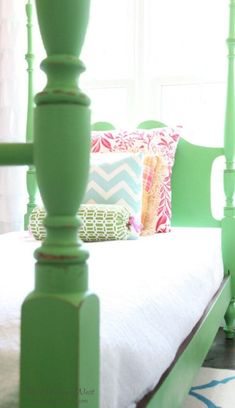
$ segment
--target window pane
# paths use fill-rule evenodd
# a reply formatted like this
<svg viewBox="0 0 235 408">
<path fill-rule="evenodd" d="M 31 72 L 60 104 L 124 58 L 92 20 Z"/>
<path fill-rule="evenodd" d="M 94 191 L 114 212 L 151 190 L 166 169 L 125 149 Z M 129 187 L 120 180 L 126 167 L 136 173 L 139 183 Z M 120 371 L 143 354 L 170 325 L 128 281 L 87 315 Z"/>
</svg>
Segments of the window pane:
<svg viewBox="0 0 235 408">
<path fill-rule="evenodd" d="M 199 0 L 195 1 L 183 0 L 150 0 L 150 21 L 149 30 L 151 63 L 149 65 L 149 72 L 153 76 L 192 76 L 222 79 L 225 75 L 226 63 L 226 47 L 225 42 L 228 32 L 228 2 L 211 0 Z"/>
<path fill-rule="evenodd" d="M 225 100 L 225 96 L 226 90 L 225 83 L 213 83 L 209 84 L 193 84 L 171 85 L 166 85 L 162 86 L 162 112 L 161 119 L 171 124 L 181 124 L 187 130 L 186 139 L 194 143 L 197 144 L 212 146 L 223 146 L 224 128 Z"/>
<path fill-rule="evenodd" d="M 126 127 L 128 120 L 128 93 L 127 89 L 123 88 L 108 88 L 106 89 L 99 89 L 87 90 L 87 94 L 91 97 L 92 102 L 91 106 L 92 116 L 92 123 L 99 121 L 106 121 L 111 123 L 118 128 L 122 127 Z"/>
<path fill-rule="evenodd" d="M 88 70 L 84 76 L 87 78 L 97 79 L 126 78 L 131 76 L 133 68 L 134 44 L 134 20 L 133 16 L 134 4 L 134 0 L 120 0 L 116 1 L 106 0 L 93 0 L 91 3 L 90 20 L 84 47 L 82 54 L 82 58 Z"/>
</svg>

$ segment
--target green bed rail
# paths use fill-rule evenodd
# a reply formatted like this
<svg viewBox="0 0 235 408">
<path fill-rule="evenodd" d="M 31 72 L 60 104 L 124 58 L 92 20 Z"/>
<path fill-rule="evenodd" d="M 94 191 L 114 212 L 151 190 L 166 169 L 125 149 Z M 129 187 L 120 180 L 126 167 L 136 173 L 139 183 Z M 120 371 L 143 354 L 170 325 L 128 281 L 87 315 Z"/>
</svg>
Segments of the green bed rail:
<svg viewBox="0 0 235 408">
<path fill-rule="evenodd" d="M 33 156 L 33 145 L 32 143 L 28 144 L 22 143 L 0 143 L 0 165 L 4 166 L 5 165 L 12 165 L 16 166 L 21 165 L 32 165 L 34 161 Z"/>
</svg>

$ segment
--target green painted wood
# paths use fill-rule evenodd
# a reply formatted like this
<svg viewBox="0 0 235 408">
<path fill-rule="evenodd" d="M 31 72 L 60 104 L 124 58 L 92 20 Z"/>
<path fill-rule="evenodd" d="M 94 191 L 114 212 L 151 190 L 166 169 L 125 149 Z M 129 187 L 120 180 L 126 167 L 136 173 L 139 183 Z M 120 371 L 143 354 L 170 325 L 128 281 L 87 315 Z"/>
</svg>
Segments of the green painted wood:
<svg viewBox="0 0 235 408">
<path fill-rule="evenodd" d="M 232 299 L 228 307 L 224 317 L 225 321 L 225 324 L 224 331 L 226 335 L 226 338 L 231 339 L 233 339 L 235 334 L 234 324 L 235 314 L 235 303 L 234 299 Z"/>
<path fill-rule="evenodd" d="M 181 139 L 178 144 L 172 176 L 172 225 L 186 227 L 219 227 L 221 222 L 214 219 L 211 213 L 211 171 L 213 163 L 216 158 L 224 153 L 223 148 L 215 148 L 203 147 L 191 144 L 183 139 Z"/>
<path fill-rule="evenodd" d="M 229 33 L 227 41 L 228 51 L 228 66 L 227 89 L 227 95 L 225 121 L 224 144 L 225 151 L 226 167 L 224 171 L 224 189 L 226 198 L 226 202 L 224 210 L 224 218 L 222 222 L 223 246 L 223 254 L 226 271 L 230 273 L 232 281 L 232 298 L 230 306 L 227 311 L 225 318 L 226 324 L 225 331 L 228 338 L 234 337 L 235 331 L 235 327 L 234 323 L 235 319 L 235 262 L 234 251 L 235 217 L 234 195 L 235 191 L 235 167 L 234 163 L 235 159 L 235 74 L 234 76 L 235 68 L 234 62 L 235 48 L 235 0 L 230 0 Z"/>
<path fill-rule="evenodd" d="M 111 124 L 112 123 L 107 122 L 97 122 L 93 124 L 92 123 L 91 130 L 96 131 L 103 131 L 112 130 L 116 128 Z"/>
<path fill-rule="evenodd" d="M 26 7 L 27 23 L 27 53 L 25 57 L 27 62 L 28 68 L 27 67 L 28 75 L 28 90 L 27 111 L 26 134 L 26 142 L 29 143 L 33 142 L 33 106 L 34 108 L 33 97 L 34 94 L 33 89 L 33 68 L 34 56 L 33 52 L 32 19 L 33 8 L 30 0 L 29 0 L 25 7 Z M 24 216 L 24 229 L 27 230 L 29 222 L 29 218 L 32 211 L 36 205 L 36 196 L 37 188 L 35 168 L 34 166 L 30 166 L 27 171 L 26 177 L 26 181 L 28 196 L 27 210 Z"/>
<path fill-rule="evenodd" d="M 33 210 L 36 206 L 36 199 L 37 187 L 36 176 L 35 167 L 33 166 L 29 166 L 29 167 L 26 174 L 26 183 L 28 195 L 27 210 L 26 214 L 24 216 L 24 229 L 27 230 L 28 228 L 30 216 Z"/>
<path fill-rule="evenodd" d="M 27 144 L 23 143 L 1 143 L 0 146 L 0 165 L 17 165 L 15 166 L 22 165 L 26 165 L 26 164 L 30 165 L 34 163 L 33 152 L 33 144 L 31 143 Z"/>
<path fill-rule="evenodd" d="M 143 129 L 160 128 L 168 126 L 163 123 L 163 122 L 152 120 L 148 120 L 141 122 L 138 126 L 138 128 Z"/>
<path fill-rule="evenodd" d="M 78 58 L 84 40 L 89 12 L 89 0 L 36 0 L 37 13 L 41 34 L 48 57 L 43 61 L 42 66 L 47 75 L 48 81 L 44 90 L 35 97 L 36 105 L 34 116 L 34 156 L 38 185 L 47 213 L 45 224 L 48 236 L 35 253 L 36 263 L 36 278 L 35 289 L 25 300 L 22 308 L 21 343 L 20 408 L 78 408 L 82 407 L 99 408 L 99 310 L 97 297 L 88 291 L 88 269 L 87 265 L 88 253 L 77 239 L 77 233 L 80 223 L 76 215 L 86 187 L 89 167 L 90 139 L 90 120 L 89 99 L 79 90 L 78 77 L 84 67 Z"/>
<path fill-rule="evenodd" d="M 147 405 L 148 408 L 154 408 L 158 407 L 163 408 L 181 408 L 183 401 L 187 394 L 199 369 L 212 343 L 227 307 L 231 298 L 231 291 L 230 278 L 228 278 L 222 290 L 219 294 L 194 335 L 192 339 L 156 393 Z"/>
<path fill-rule="evenodd" d="M 28 91 L 27 110 L 26 133 L 26 138 L 27 142 L 33 142 L 33 105 L 34 107 L 33 100 L 33 64 L 34 60 L 33 47 L 32 24 L 32 20 L 33 8 L 31 2 L 29 0 L 25 7 L 26 8 L 27 22 L 27 52 L 25 58 L 27 62 L 28 82 Z"/>
<path fill-rule="evenodd" d="M 40 408 L 52 408 L 81 407 L 86 406 L 90 408 L 98 406 L 99 385 L 94 379 L 93 371 L 98 365 L 98 342 L 94 344 L 94 340 L 97 336 L 98 326 L 98 311 L 97 298 L 93 296 L 85 296 L 76 294 L 48 296 L 42 292 L 37 297 L 34 293 L 30 303 L 30 298 L 23 304 L 23 317 L 31 323 L 23 327 L 22 338 L 23 345 L 21 358 L 24 362 L 24 369 L 21 374 L 21 383 L 25 384 L 23 396 L 21 392 L 21 407 Z M 30 377 L 30 371 L 33 378 Z"/>
</svg>

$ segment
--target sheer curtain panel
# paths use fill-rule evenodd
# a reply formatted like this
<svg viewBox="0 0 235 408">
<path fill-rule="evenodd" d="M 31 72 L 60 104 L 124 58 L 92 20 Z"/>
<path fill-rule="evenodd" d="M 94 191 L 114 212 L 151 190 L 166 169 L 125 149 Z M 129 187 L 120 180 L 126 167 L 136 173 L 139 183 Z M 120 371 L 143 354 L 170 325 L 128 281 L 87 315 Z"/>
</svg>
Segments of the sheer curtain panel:
<svg viewBox="0 0 235 408">
<path fill-rule="evenodd" d="M 26 63 L 24 57 L 26 50 L 26 42 L 24 1 L 14 0 L 1 0 L 0 3 L 0 142 L 16 142 L 25 140 L 25 125 L 27 86 Z M 23 216 L 25 209 L 26 199 L 25 172 L 25 168 L 7 167 L 0 167 L 0 233 L 18 229 L 23 225 Z"/>
</svg>

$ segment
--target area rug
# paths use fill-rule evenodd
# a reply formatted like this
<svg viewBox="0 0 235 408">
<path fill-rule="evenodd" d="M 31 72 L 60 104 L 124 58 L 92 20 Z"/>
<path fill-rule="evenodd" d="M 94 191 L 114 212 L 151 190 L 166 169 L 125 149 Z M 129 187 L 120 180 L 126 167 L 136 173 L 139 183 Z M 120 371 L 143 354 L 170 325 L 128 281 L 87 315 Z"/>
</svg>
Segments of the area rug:
<svg viewBox="0 0 235 408">
<path fill-rule="evenodd" d="M 235 408 L 235 370 L 218 369 L 210 368 L 201 368 L 197 377 L 194 382 L 189 394 L 186 399 L 182 407 L 183 408 Z"/>
</svg>

